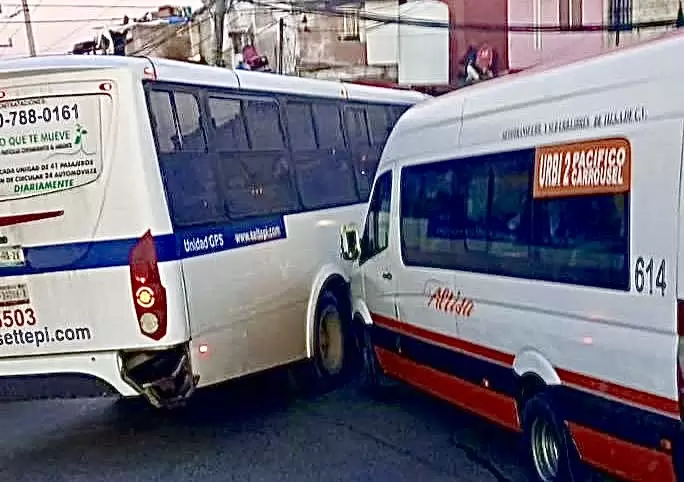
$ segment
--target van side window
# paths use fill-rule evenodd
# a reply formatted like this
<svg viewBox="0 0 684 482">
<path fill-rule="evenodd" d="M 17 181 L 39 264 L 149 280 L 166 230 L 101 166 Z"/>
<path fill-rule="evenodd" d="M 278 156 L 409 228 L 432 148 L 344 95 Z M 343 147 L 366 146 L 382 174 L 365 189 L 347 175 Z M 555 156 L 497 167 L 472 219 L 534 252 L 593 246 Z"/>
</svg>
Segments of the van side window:
<svg viewBox="0 0 684 482">
<path fill-rule="evenodd" d="M 406 265 L 443 268 L 522 278 L 623 290 L 629 290 L 628 243 L 628 196 L 624 194 L 603 194 L 564 198 L 533 199 L 531 181 L 534 162 L 534 150 L 527 150 L 468 159 L 459 159 L 402 168 L 400 215 L 402 255 Z"/>
<path fill-rule="evenodd" d="M 372 197 L 370 203 L 363 233 L 361 240 L 361 251 L 360 264 L 382 252 L 388 247 L 389 241 L 390 215 L 392 180 L 391 170 L 379 176 L 375 184 Z"/>
</svg>

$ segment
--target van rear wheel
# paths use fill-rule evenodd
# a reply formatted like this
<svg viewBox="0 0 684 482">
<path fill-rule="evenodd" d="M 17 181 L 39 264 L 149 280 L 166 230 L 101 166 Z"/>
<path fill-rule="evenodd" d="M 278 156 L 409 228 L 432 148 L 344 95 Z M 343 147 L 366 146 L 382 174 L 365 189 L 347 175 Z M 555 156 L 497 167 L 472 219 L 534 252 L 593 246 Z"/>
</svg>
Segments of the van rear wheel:
<svg viewBox="0 0 684 482">
<path fill-rule="evenodd" d="M 549 397 L 542 393 L 535 396 L 526 403 L 522 414 L 524 447 L 527 453 L 528 470 L 532 481 L 539 482 L 578 482 L 586 480 L 586 474 L 569 431 L 561 417 L 555 411 Z"/>
</svg>

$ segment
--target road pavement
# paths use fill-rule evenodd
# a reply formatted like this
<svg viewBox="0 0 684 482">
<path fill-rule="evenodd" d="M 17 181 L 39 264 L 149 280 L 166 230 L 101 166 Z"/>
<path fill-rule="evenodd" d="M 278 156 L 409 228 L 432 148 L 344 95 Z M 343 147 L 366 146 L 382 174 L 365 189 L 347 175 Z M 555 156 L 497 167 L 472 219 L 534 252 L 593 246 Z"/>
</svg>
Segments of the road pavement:
<svg viewBox="0 0 684 482">
<path fill-rule="evenodd" d="M 519 462 L 520 456 L 515 436 L 405 387 L 399 388 L 391 400 L 379 403 L 360 393 L 352 384 L 322 396 L 306 397 L 293 391 L 282 374 L 274 373 L 200 393 L 190 406 L 175 412 L 164 412 L 136 405 L 117 404 L 110 399 L 45 400 L 0 403 L 0 481 L 19 482 L 201 481 L 298 482 L 320 481 L 437 482 L 522 482 L 526 480 Z"/>
</svg>

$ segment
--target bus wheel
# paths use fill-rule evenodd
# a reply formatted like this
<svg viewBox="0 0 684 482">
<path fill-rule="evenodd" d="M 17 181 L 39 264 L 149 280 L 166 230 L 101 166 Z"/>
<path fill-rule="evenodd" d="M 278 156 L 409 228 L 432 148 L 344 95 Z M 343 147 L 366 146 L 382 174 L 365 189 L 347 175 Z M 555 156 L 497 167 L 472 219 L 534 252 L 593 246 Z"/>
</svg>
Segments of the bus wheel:
<svg viewBox="0 0 684 482">
<path fill-rule="evenodd" d="M 587 478 L 572 438 L 564 422 L 554 411 L 548 397 L 543 393 L 535 396 L 526 403 L 522 414 L 524 447 L 527 453 L 527 458 L 531 480 L 538 482 L 580 482 Z"/>
<path fill-rule="evenodd" d="M 389 389 L 392 385 L 391 381 L 384 373 L 381 367 L 372 342 L 370 330 L 373 328 L 367 326 L 363 326 L 360 339 L 361 345 L 362 365 L 360 379 L 360 386 L 361 390 L 376 399 L 384 399 L 389 393 Z"/>
<path fill-rule="evenodd" d="M 342 383 L 349 370 L 354 342 L 350 327 L 350 322 L 344 314 L 336 297 L 332 292 L 326 290 L 319 296 L 313 330 L 313 357 L 300 374 L 300 387 L 306 393 L 312 394 L 324 392 L 334 389 Z"/>
</svg>

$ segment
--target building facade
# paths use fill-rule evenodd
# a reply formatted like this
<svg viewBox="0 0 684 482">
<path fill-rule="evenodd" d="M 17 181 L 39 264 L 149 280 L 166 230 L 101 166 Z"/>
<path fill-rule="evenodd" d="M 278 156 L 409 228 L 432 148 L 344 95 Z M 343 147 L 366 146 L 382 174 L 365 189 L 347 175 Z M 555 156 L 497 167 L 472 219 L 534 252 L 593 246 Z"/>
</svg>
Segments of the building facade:
<svg viewBox="0 0 684 482">
<path fill-rule="evenodd" d="M 508 37 L 509 68 L 513 70 L 523 69 L 544 62 L 561 60 L 566 57 L 599 53 L 604 47 L 604 36 L 602 32 L 535 31 L 521 33 L 511 32 Z M 558 26 L 562 29 L 589 25 L 596 26 L 604 23 L 604 7 L 601 0 L 509 0 L 508 24 L 537 26 L 544 25 Z"/>
</svg>

